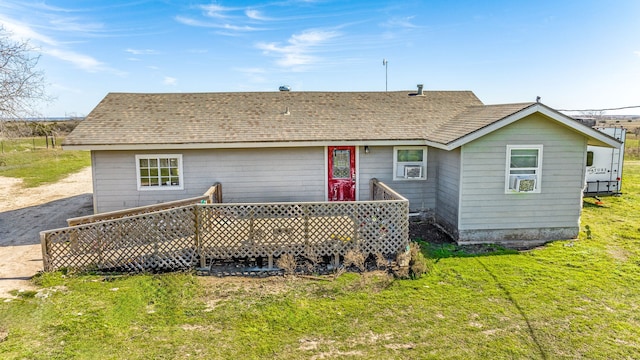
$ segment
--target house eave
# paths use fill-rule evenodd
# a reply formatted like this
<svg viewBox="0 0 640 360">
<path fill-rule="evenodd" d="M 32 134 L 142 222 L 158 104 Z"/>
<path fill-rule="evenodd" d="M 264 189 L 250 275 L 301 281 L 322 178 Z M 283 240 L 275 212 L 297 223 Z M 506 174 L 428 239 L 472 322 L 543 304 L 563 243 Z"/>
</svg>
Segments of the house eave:
<svg viewBox="0 0 640 360">
<path fill-rule="evenodd" d="M 542 104 L 537 103 L 523 109 L 498 121 L 460 138 L 453 141 L 445 145 L 445 150 L 452 150 L 484 136 L 490 133 L 513 123 L 528 116 L 538 112 L 551 119 L 572 130 L 580 133 L 587 137 L 589 145 L 601 146 L 615 148 L 619 149 L 622 143 L 614 138 L 580 123 L 571 118 L 548 107 Z"/>
<path fill-rule="evenodd" d="M 327 146 L 428 146 L 443 149 L 445 145 L 421 139 L 412 139 L 410 140 L 352 140 L 344 141 L 340 140 L 324 141 L 271 142 L 240 142 L 218 143 L 165 143 L 143 144 L 63 144 L 63 150 L 117 151 L 143 151 L 166 150 L 192 150 L 215 149 L 247 149 L 270 148 L 322 147 Z"/>
</svg>

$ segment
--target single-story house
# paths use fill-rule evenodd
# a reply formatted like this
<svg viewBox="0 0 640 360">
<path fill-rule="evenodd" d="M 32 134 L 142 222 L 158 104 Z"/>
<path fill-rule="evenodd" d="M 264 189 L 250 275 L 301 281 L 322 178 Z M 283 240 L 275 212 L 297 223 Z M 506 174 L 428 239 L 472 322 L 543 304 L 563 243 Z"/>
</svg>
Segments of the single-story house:
<svg viewBox="0 0 640 360">
<path fill-rule="evenodd" d="M 94 210 L 98 213 L 186 198 L 200 195 L 216 182 L 222 183 L 225 203 L 369 200 L 369 179 L 377 178 L 408 199 L 411 212 L 427 215 L 448 232 L 459 243 L 502 243 L 516 245 L 531 245 L 553 240 L 574 238 L 578 235 L 583 193 L 587 144 L 619 148 L 617 140 L 582 124 L 538 102 L 492 105 L 484 105 L 471 91 L 424 91 L 420 85 L 416 91 L 370 92 L 288 92 L 184 93 L 109 93 L 64 141 L 64 149 L 90 150 L 93 170 Z"/>
</svg>

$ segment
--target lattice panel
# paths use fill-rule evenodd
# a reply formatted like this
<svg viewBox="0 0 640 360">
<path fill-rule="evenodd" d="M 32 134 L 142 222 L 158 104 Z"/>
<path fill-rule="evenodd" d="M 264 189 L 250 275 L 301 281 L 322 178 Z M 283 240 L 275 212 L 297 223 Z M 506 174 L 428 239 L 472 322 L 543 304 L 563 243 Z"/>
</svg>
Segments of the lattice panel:
<svg viewBox="0 0 640 360">
<path fill-rule="evenodd" d="M 402 201 L 388 202 L 290 203 L 233 205 L 216 204 L 199 206 L 199 227 L 201 254 L 208 259 L 224 259 L 236 257 L 256 257 L 279 256 L 285 253 L 304 256 L 310 253 L 318 256 L 333 255 L 344 255 L 348 251 L 356 248 L 366 253 L 394 253 L 408 245 L 408 204 Z"/>
<path fill-rule="evenodd" d="M 46 236 L 47 270 L 57 269 L 63 267 L 108 269 L 115 268 L 132 271 L 163 269 L 179 269 L 195 265 L 198 257 L 195 236 L 195 227 L 194 206 L 180 208 L 116 220 L 112 220 L 78 226 L 50 232 Z"/>
<path fill-rule="evenodd" d="M 350 249 L 357 249 L 366 254 L 392 254 L 405 249 L 408 244 L 408 202 L 404 200 L 386 201 L 311 203 L 226 204 L 194 205 L 119 219 L 87 224 L 43 233 L 43 248 L 45 260 L 45 270 L 54 270 L 64 267 L 110 269 L 119 269 L 125 271 L 140 271 L 162 269 L 182 269 L 196 266 L 199 259 L 226 259 L 248 257 L 276 257 L 286 254 L 309 257 L 326 256 L 344 256 Z"/>
</svg>

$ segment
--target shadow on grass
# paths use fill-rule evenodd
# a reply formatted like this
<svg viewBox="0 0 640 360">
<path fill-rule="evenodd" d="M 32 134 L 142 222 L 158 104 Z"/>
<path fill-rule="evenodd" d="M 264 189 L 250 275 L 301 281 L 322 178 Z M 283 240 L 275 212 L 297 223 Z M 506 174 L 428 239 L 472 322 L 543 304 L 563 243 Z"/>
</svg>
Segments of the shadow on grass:
<svg viewBox="0 0 640 360">
<path fill-rule="evenodd" d="M 419 240 L 413 240 L 418 243 L 420 246 L 424 255 L 428 258 L 435 259 L 437 263 L 438 259 L 446 258 L 475 257 L 519 254 L 519 251 L 512 249 L 506 248 L 500 245 L 494 244 L 466 245 L 458 245 L 452 242 L 450 243 L 431 243 L 417 239 Z"/>
<path fill-rule="evenodd" d="M 427 220 L 420 222 L 411 222 L 409 226 L 410 237 L 411 241 L 418 243 L 425 257 L 437 260 L 442 258 L 487 256 L 513 254 L 518 254 L 518 250 L 509 249 L 496 244 L 457 245 L 450 236 L 437 226 Z"/>
<path fill-rule="evenodd" d="M 503 291 L 508 300 L 512 303 L 519 313 L 525 322 L 527 326 L 528 331 L 538 350 L 543 360 L 548 358 L 548 357 L 538 338 L 537 337 L 533 327 L 527 315 L 524 310 L 516 300 L 508 289 L 504 286 L 500 280 L 480 259 L 476 259 L 478 263 L 482 266 L 495 282 L 497 287 L 502 291 Z"/>
<path fill-rule="evenodd" d="M 609 207 L 605 204 L 603 203 L 598 203 L 596 199 L 592 199 L 588 201 L 586 200 L 583 201 L 583 208 L 605 208 Z"/>
</svg>

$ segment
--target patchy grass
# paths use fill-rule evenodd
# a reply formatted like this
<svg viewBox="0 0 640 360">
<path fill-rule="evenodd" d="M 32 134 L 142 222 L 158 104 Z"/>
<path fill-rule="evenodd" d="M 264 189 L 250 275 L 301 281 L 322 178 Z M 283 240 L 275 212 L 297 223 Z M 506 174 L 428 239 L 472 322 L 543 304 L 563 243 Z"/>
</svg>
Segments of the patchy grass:
<svg viewBox="0 0 640 360">
<path fill-rule="evenodd" d="M 625 160 L 640 160 L 640 138 L 628 132 L 625 142 Z"/>
<path fill-rule="evenodd" d="M 584 230 L 576 240 L 556 242 L 527 252 L 465 257 L 446 248 L 428 274 L 417 280 L 393 280 L 383 273 L 345 274 L 330 282 L 290 277 L 261 279 L 198 277 L 190 273 L 125 276 L 72 275 L 60 272 L 40 275 L 36 280 L 39 290 L 0 305 L 0 359 L 55 359 L 78 358 L 129 359 L 244 358 L 305 359 L 354 358 L 374 359 L 403 358 L 435 359 L 448 358 L 478 359 L 497 358 L 567 359 L 632 359 L 640 356 L 640 161 L 626 161 L 624 196 L 605 198 L 601 206 L 586 198 L 582 221 Z"/>
<path fill-rule="evenodd" d="M 506 248 L 500 245 L 494 244 L 468 245 L 458 245 L 454 243 L 431 243 L 423 241 L 419 241 L 419 243 L 427 257 L 438 260 L 443 258 L 458 257 L 469 257 L 482 256 L 497 255 L 518 254 L 517 250 Z"/>
<path fill-rule="evenodd" d="M 71 174 L 91 165 L 90 154 L 88 151 L 64 151 L 59 148 L 46 148 L 44 138 L 23 138 L 23 139 L 8 141 L 3 141 L 4 153 L 0 154 L 0 176 L 22 178 L 24 187 L 36 187 L 43 184 L 55 182 Z M 63 139 L 56 139 L 60 143 Z"/>
</svg>

